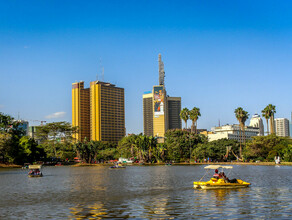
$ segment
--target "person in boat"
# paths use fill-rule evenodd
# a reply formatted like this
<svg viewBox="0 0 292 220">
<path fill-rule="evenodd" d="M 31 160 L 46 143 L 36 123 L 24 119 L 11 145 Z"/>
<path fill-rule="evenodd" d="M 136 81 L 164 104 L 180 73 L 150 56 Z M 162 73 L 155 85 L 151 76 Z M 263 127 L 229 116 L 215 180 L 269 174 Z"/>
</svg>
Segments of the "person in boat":
<svg viewBox="0 0 292 220">
<path fill-rule="evenodd" d="M 215 174 L 214 172 L 213 178 L 219 179 L 220 177 L 220 175 L 218 173 L 218 169 L 215 169 Z"/>
</svg>

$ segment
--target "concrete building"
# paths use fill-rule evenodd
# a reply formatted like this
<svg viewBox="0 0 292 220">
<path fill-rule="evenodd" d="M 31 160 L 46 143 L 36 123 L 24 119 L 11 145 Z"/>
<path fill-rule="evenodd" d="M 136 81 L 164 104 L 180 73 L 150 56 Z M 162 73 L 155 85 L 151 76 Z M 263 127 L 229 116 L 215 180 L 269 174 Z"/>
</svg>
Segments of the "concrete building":
<svg viewBox="0 0 292 220">
<path fill-rule="evenodd" d="M 253 136 L 258 136 L 260 131 L 259 132 L 259 128 L 255 127 L 247 126 L 246 125 L 244 135 L 243 132 L 242 133 L 240 126 L 236 124 L 237 125 L 226 125 L 212 128 L 211 131 L 214 133 L 212 134 L 208 134 L 208 140 L 211 141 L 212 141 L 225 138 L 228 139 L 236 140 L 239 142 L 244 142 L 244 140 L 251 140 Z"/>
<path fill-rule="evenodd" d="M 115 86 L 115 85 L 98 81 L 90 82 L 90 126 L 91 140 L 101 141 L 116 142 L 122 139 L 125 135 L 125 112 L 124 93 L 124 89 Z"/>
<path fill-rule="evenodd" d="M 125 136 L 125 114 L 124 93 L 124 89 L 109 83 L 98 81 L 90 82 L 90 88 L 84 89 L 84 82 L 74 83 L 72 85 L 72 125 L 80 127 L 78 131 L 73 137 L 80 141 L 83 141 L 85 137 L 88 140 L 104 141 L 113 142 L 118 142 L 121 138 Z"/>
<path fill-rule="evenodd" d="M 73 136 L 76 140 L 83 141 L 86 137 L 89 141 L 90 139 L 90 89 L 88 88 L 84 89 L 84 83 L 82 80 L 81 82 L 73 83 L 72 86 L 72 125 L 74 126 L 78 126 L 78 132 L 73 135 Z"/>
<path fill-rule="evenodd" d="M 264 136 L 264 128 L 263 121 L 260 116 L 261 115 L 256 114 L 254 115 L 253 115 L 250 121 L 250 122 L 249 126 L 252 127 L 260 128 L 259 129 L 259 136 Z"/>
<path fill-rule="evenodd" d="M 153 93 L 151 92 L 145 92 L 143 95 L 143 122 L 144 134 L 148 136 L 153 136 Z"/>
<path fill-rule="evenodd" d="M 289 137 L 290 136 L 289 125 L 289 120 L 285 118 L 277 118 L 273 121 L 275 121 L 275 131 L 277 136 L 285 137 Z"/>
<path fill-rule="evenodd" d="M 153 136 L 158 137 L 158 142 L 163 142 L 163 138 L 165 133 L 168 129 L 181 129 L 181 120 L 179 115 L 181 110 L 181 97 L 169 97 L 165 89 L 164 82 L 165 73 L 164 70 L 164 65 L 161 60 L 161 56 L 159 53 L 159 85 L 153 86 L 152 92 L 145 92 L 143 95 L 143 120 L 144 134 L 148 136 Z"/>
</svg>

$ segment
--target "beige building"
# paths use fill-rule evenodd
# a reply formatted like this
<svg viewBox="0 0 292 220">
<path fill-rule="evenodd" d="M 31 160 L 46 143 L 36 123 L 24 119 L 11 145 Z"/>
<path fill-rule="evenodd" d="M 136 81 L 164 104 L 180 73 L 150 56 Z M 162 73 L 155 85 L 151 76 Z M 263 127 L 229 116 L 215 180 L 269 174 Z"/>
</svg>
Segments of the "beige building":
<svg viewBox="0 0 292 220">
<path fill-rule="evenodd" d="M 277 136 L 285 137 L 289 137 L 290 136 L 289 125 L 289 120 L 285 118 L 276 118 L 275 121 L 275 131 Z"/>
<path fill-rule="evenodd" d="M 240 128 L 240 126 L 236 124 L 237 125 L 226 125 L 218 127 L 215 127 L 211 129 L 213 133 L 214 134 L 208 134 L 208 140 L 211 141 L 227 138 L 226 139 L 238 140 L 236 141 L 240 142 L 244 142 L 244 140 L 251 140 L 253 136 L 258 136 L 259 134 L 259 128 L 247 126 L 245 128 L 245 132 L 243 133 Z"/>
</svg>

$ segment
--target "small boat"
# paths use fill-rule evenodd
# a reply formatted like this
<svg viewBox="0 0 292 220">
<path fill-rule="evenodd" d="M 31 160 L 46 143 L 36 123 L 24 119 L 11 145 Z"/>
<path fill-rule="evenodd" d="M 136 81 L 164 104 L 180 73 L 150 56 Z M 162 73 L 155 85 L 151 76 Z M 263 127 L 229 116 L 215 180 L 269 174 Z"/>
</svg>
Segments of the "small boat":
<svg viewBox="0 0 292 220">
<path fill-rule="evenodd" d="M 210 165 L 203 168 L 207 170 L 205 175 L 200 179 L 200 181 L 196 182 L 193 183 L 194 187 L 194 188 L 201 189 L 217 189 L 244 188 L 249 186 L 251 184 L 240 179 L 234 179 L 230 180 L 224 175 L 223 169 L 233 169 L 233 167 L 231 166 L 214 165 Z M 220 178 L 212 178 L 208 181 L 206 182 L 202 182 L 201 180 L 205 177 L 209 170 L 216 170 L 221 169 L 221 172 L 219 173 L 223 174 Z"/>
<path fill-rule="evenodd" d="M 29 168 L 30 170 L 28 174 L 29 177 L 42 177 L 43 175 L 41 171 L 40 172 L 42 165 L 29 165 Z"/>
<path fill-rule="evenodd" d="M 115 165 L 110 167 L 109 169 L 122 169 L 127 167 L 125 166 L 124 166 L 119 163 L 115 164 Z"/>
</svg>

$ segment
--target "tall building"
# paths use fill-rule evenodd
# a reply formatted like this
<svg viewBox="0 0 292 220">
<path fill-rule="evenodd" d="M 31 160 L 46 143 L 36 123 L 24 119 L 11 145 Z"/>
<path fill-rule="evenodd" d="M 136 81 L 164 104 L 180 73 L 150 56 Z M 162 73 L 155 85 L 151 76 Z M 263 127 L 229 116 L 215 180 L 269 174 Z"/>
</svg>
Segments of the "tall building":
<svg viewBox="0 0 292 220">
<path fill-rule="evenodd" d="M 163 138 L 165 133 L 168 129 L 181 129 L 181 120 L 179 115 L 181 110 L 181 97 L 169 97 L 166 92 L 164 80 L 165 76 L 164 65 L 161 59 L 160 53 L 158 58 L 159 64 L 159 85 L 154 85 L 151 92 L 145 92 L 143 95 L 143 118 L 144 134 L 148 136 L 155 136 L 159 138 L 158 141 L 163 142 Z"/>
<path fill-rule="evenodd" d="M 90 140 L 90 92 L 89 88 L 85 89 L 84 87 L 84 83 L 82 80 L 81 82 L 73 83 L 72 86 L 72 125 L 74 126 L 78 126 L 78 132 L 73 135 L 73 137 L 77 140 L 82 141 L 86 138 L 88 140 Z"/>
<path fill-rule="evenodd" d="M 153 136 L 153 93 L 151 92 L 145 92 L 143 95 L 143 118 L 144 134 L 148 136 Z"/>
<path fill-rule="evenodd" d="M 117 142 L 125 136 L 125 114 L 124 93 L 124 89 L 115 86 L 115 85 L 98 81 L 90 82 L 90 124 L 91 140 L 99 140 L 111 142 Z"/>
<path fill-rule="evenodd" d="M 254 127 L 260 128 L 259 129 L 259 136 L 264 136 L 264 128 L 263 121 L 260 116 L 261 115 L 256 114 L 254 115 L 253 115 L 250 121 L 250 122 L 249 126 Z"/>
<path fill-rule="evenodd" d="M 80 141 L 83 141 L 85 137 L 89 140 L 103 141 L 114 142 L 118 142 L 121 138 L 125 136 L 125 114 L 124 93 L 124 89 L 109 83 L 98 81 L 90 82 L 90 88 L 84 89 L 84 82 L 74 83 L 72 85 L 72 125 L 79 127 L 78 131 L 73 137 Z"/>
<path fill-rule="evenodd" d="M 289 120 L 285 118 L 276 118 L 275 121 L 275 131 L 277 136 L 288 137 L 290 136 L 289 125 Z"/>
</svg>

